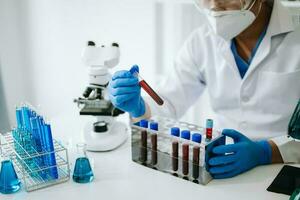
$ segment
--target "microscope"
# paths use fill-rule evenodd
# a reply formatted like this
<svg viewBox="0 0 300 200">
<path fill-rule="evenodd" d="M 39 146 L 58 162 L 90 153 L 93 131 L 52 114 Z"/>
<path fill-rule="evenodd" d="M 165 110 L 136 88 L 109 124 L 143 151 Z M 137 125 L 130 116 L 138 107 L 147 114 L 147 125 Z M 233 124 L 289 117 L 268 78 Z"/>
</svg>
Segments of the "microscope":
<svg viewBox="0 0 300 200">
<path fill-rule="evenodd" d="M 107 90 L 107 86 L 111 77 L 109 69 L 114 67 L 119 63 L 120 53 L 119 46 L 117 43 L 113 43 L 109 46 L 96 46 L 96 43 L 92 41 L 88 41 L 87 46 L 83 49 L 82 56 L 83 63 L 88 66 L 89 84 L 84 91 L 82 96 L 74 100 L 80 109 L 80 115 L 90 115 L 95 117 L 96 119 L 85 124 L 83 131 L 85 141 L 87 145 L 87 150 L 92 151 L 107 151 L 112 150 L 124 143 L 127 138 L 127 129 L 125 124 L 116 120 L 116 117 L 124 113 L 124 112 L 114 107 L 108 97 Z"/>
</svg>

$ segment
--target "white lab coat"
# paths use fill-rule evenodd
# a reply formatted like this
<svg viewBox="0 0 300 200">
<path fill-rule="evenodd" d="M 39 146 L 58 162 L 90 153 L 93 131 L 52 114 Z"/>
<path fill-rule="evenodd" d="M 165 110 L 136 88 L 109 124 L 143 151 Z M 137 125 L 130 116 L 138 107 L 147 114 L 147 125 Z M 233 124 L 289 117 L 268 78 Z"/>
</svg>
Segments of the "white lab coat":
<svg viewBox="0 0 300 200">
<path fill-rule="evenodd" d="M 180 118 L 186 111 L 198 98 L 207 87 L 212 108 L 216 115 L 215 123 L 218 129 L 229 128 L 235 129 L 253 139 L 268 139 L 283 136 L 284 139 L 277 138 L 272 140 L 277 144 L 285 162 L 300 162 L 300 143 L 294 142 L 286 137 L 288 124 L 296 104 L 300 98 L 300 28 L 295 28 L 293 25 L 287 9 L 282 6 L 279 0 L 275 0 L 271 17 L 267 32 L 257 51 L 247 72 L 243 79 L 241 78 L 230 47 L 230 42 L 224 40 L 213 33 L 207 24 L 204 24 L 195 31 L 191 35 L 182 48 L 175 62 L 174 68 L 170 73 L 165 85 L 157 91 L 163 98 L 166 101 L 162 107 L 157 106 L 151 99 L 145 98 L 153 115 L 162 115 L 170 117 Z"/>
</svg>

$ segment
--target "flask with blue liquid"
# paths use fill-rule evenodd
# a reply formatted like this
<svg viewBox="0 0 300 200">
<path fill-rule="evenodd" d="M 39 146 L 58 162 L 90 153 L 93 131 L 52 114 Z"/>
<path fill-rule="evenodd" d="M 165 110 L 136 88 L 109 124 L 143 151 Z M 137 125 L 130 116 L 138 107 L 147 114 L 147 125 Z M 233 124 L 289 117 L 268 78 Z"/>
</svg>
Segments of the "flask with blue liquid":
<svg viewBox="0 0 300 200">
<path fill-rule="evenodd" d="M 94 178 L 94 175 L 88 158 L 86 154 L 86 144 L 82 143 L 78 143 L 80 144 L 77 144 L 77 157 L 74 169 L 73 176 L 73 180 L 78 183 L 87 183 L 91 182 Z"/>
<path fill-rule="evenodd" d="M 17 192 L 21 187 L 21 183 L 14 168 L 13 163 L 9 156 L 5 155 L 3 155 L 1 163 L 0 180 L 0 193 L 7 194 L 11 194 Z"/>
</svg>

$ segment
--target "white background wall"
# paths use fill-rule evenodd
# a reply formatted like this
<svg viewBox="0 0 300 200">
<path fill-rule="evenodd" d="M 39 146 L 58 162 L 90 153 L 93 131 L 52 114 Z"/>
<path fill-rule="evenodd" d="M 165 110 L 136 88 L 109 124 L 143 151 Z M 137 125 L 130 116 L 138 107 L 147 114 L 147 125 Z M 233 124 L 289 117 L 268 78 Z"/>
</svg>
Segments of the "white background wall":
<svg viewBox="0 0 300 200">
<path fill-rule="evenodd" d="M 128 69 L 134 64 L 139 64 L 144 78 L 155 87 L 165 76 L 167 72 L 173 65 L 174 56 L 190 32 L 201 23 L 201 18 L 192 4 L 187 4 L 190 0 L 163 0 L 159 1 L 151 0 L 144 1 L 138 0 L 0 0 L 0 84 L 0 103 L 1 119 L 7 119 L 8 114 L 11 125 L 15 124 L 14 106 L 22 102 L 29 102 L 35 106 L 41 105 L 41 110 L 51 119 L 67 112 L 74 112 L 74 115 L 78 115 L 78 110 L 72 100 L 82 94 L 87 84 L 87 68 L 82 64 L 80 55 L 83 48 L 88 40 L 93 40 L 99 43 L 109 44 L 113 42 L 119 42 L 121 49 L 121 63 L 113 70 Z M 184 120 L 199 123 L 202 110 L 192 108 Z M 0 130 L 7 126 L 7 121 L 1 120 Z M 208 105 L 204 102 L 204 111 L 208 110 Z"/>
</svg>

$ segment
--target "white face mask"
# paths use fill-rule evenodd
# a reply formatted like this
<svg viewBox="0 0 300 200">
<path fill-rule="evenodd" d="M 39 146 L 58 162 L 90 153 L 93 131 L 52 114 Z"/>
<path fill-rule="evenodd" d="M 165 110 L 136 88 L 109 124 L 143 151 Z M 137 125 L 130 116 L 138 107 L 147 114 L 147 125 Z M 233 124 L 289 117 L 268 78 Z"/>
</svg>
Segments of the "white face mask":
<svg viewBox="0 0 300 200">
<path fill-rule="evenodd" d="M 237 0 L 227 0 L 224 5 L 228 2 L 228 6 L 233 5 L 237 5 L 240 3 L 245 7 L 238 10 L 215 11 L 211 9 L 215 6 L 214 4 L 215 2 L 211 0 L 207 1 L 208 0 L 195 0 L 195 3 L 200 12 L 204 13 L 207 16 L 209 24 L 215 33 L 226 40 L 230 40 L 238 35 L 248 27 L 252 24 L 256 17 L 254 13 L 249 10 L 253 7 L 257 0 L 247 0 L 241 1 Z M 258 14 L 260 11 L 262 6 L 261 2 Z M 207 2 L 212 3 L 207 5 L 206 4 Z M 246 2 L 245 5 L 241 3 L 242 2 Z M 223 1 L 219 0 L 217 1 Z"/>
<path fill-rule="evenodd" d="M 248 10 L 233 10 L 231 11 L 209 11 L 206 15 L 208 19 L 208 21 L 211 26 L 211 27 L 215 33 L 216 34 L 226 40 L 230 40 L 237 36 L 238 35 L 248 27 L 252 24 L 256 17 L 253 12 L 252 12 Z"/>
</svg>

